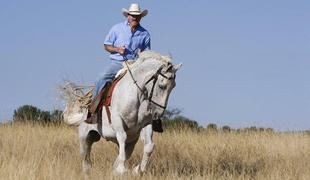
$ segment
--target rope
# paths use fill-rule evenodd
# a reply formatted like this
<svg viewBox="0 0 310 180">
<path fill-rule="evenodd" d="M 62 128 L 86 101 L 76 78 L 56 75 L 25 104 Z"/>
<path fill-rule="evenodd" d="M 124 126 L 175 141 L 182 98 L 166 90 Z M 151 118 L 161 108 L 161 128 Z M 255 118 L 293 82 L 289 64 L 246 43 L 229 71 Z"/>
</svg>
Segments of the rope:
<svg viewBox="0 0 310 180">
<path fill-rule="evenodd" d="M 92 100 L 92 93 L 94 86 L 75 86 L 74 88 L 73 86 L 70 94 L 74 96 L 75 96 L 74 101 L 78 102 L 79 103 L 81 107 L 85 107 L 85 108 L 89 106 Z M 78 94 L 77 95 L 77 91 L 81 91 L 82 93 L 82 95 Z M 85 89 L 89 89 L 85 92 L 83 90 Z"/>
</svg>

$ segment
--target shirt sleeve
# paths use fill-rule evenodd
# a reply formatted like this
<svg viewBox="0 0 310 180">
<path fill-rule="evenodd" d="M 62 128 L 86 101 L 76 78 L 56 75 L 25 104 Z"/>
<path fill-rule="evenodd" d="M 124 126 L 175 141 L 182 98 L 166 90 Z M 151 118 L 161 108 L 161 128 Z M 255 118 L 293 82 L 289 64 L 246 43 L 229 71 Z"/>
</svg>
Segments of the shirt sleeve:
<svg viewBox="0 0 310 180">
<path fill-rule="evenodd" d="M 151 50 L 151 39 L 149 34 L 148 34 L 145 39 L 145 43 L 144 41 L 145 46 L 144 50 Z"/>
<path fill-rule="evenodd" d="M 116 39 L 115 27 L 112 27 L 106 37 L 104 41 L 104 44 L 107 45 L 114 45 L 114 43 Z"/>
</svg>

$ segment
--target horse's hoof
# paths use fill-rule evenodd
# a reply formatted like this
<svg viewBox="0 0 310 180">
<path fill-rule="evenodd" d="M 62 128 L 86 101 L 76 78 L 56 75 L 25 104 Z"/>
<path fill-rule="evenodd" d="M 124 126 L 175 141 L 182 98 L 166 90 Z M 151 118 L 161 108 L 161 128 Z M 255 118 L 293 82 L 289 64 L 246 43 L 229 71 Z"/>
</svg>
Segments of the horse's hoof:
<svg viewBox="0 0 310 180">
<path fill-rule="evenodd" d="M 127 172 L 127 169 L 123 166 L 119 166 L 114 170 L 114 174 L 118 175 L 122 175 Z"/>
</svg>

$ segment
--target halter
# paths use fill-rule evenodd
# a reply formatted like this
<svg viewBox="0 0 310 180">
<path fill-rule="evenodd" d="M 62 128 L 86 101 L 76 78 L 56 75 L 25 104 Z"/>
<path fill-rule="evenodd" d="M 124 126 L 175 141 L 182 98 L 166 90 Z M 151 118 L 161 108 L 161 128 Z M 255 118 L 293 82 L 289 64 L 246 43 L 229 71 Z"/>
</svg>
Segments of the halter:
<svg viewBox="0 0 310 180">
<path fill-rule="evenodd" d="M 164 78 L 169 80 L 171 79 L 175 79 L 175 76 L 171 78 L 169 78 L 162 73 L 163 66 L 161 66 L 151 78 L 147 81 L 146 80 L 145 86 L 153 80 L 153 84 L 151 90 L 150 95 L 146 95 L 148 96 L 147 98 L 149 101 L 150 102 L 161 108 L 165 110 L 166 109 L 166 105 L 161 105 L 158 103 L 152 100 L 154 89 L 156 83 L 158 79 L 158 76 L 162 76 Z M 141 90 L 143 89 L 138 85 L 136 80 L 135 80 L 131 71 L 127 63 L 127 60 L 125 60 L 125 63 L 132 79 L 133 80 L 135 85 L 136 85 L 142 94 L 143 92 L 144 94 L 145 90 Z M 172 67 L 172 66 L 173 65 L 169 64 L 171 67 L 168 68 L 168 69 Z"/>
</svg>

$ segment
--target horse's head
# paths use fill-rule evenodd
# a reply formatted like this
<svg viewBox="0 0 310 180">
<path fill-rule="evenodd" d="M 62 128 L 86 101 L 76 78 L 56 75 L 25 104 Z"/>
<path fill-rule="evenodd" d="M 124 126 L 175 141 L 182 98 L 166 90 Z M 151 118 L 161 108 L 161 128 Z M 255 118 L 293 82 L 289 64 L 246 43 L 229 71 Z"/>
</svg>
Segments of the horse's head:
<svg viewBox="0 0 310 180">
<path fill-rule="evenodd" d="M 155 119 L 160 118 L 163 114 L 166 108 L 168 102 L 169 96 L 172 90 L 175 86 L 176 84 L 175 80 L 176 76 L 176 72 L 179 70 L 182 65 L 183 64 L 174 65 L 169 62 L 168 62 L 159 67 L 157 70 L 147 82 L 149 88 L 148 89 L 148 97 L 150 102 L 150 106 L 152 110 L 152 113 Z"/>
<path fill-rule="evenodd" d="M 171 56 L 163 56 L 160 54 L 153 51 L 143 51 L 139 56 L 138 60 L 130 67 L 133 72 L 133 76 L 138 78 L 136 80 L 132 77 L 135 82 L 141 82 L 141 87 L 138 85 L 139 83 L 136 84 L 140 90 L 140 91 L 144 101 L 147 98 L 149 102 L 148 105 L 148 109 L 151 113 L 154 119 L 160 118 L 163 114 L 166 108 L 168 101 L 169 96 L 172 90 L 176 84 L 175 80 L 177 71 L 183 64 L 173 65 L 171 62 Z"/>
</svg>

